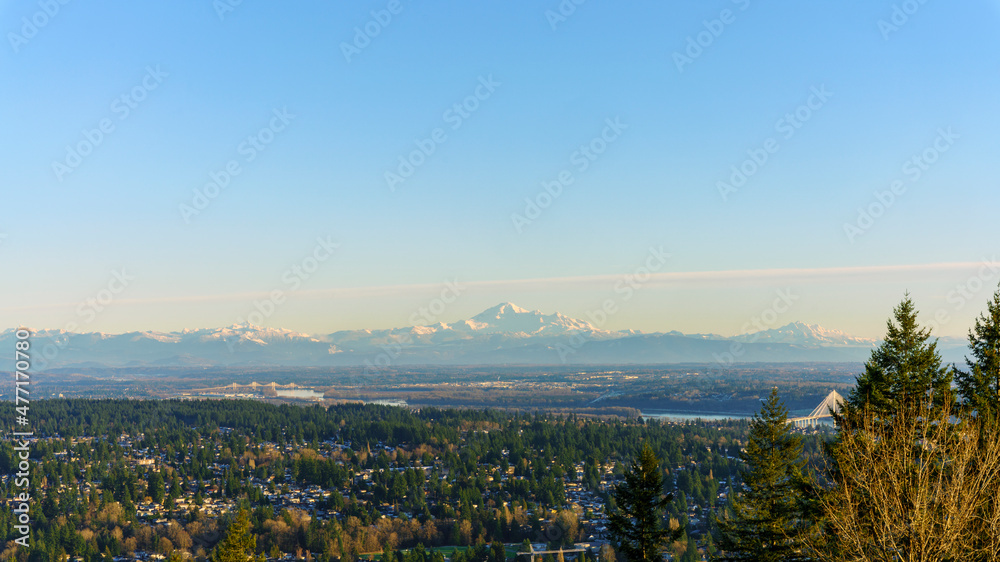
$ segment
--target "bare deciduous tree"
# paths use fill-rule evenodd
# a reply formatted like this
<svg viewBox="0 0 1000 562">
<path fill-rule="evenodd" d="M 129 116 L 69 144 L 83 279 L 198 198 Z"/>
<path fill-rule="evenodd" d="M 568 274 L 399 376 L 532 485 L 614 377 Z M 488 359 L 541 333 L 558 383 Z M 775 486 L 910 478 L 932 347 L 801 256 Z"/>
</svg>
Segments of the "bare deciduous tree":
<svg viewBox="0 0 1000 562">
<path fill-rule="evenodd" d="M 866 410 L 853 425 L 841 428 L 840 442 L 836 446 L 832 487 L 822 500 L 832 544 L 814 545 L 816 557 L 823 560 L 881 561 L 1000 560 L 1000 437 L 995 429 L 976 419 L 955 419 L 948 408 L 934 411 L 928 403 L 902 408 L 889 422 Z"/>
</svg>

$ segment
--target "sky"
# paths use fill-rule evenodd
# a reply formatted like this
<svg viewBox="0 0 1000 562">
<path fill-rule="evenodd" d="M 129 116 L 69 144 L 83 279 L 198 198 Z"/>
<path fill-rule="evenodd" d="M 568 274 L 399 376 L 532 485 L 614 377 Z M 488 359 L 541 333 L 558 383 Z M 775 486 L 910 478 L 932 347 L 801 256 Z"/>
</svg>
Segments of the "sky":
<svg viewBox="0 0 1000 562">
<path fill-rule="evenodd" d="M 1000 282 L 1000 248 L 996 219 L 1000 141 L 1000 0 L 847 0 L 810 2 L 739 0 L 616 3 L 594 0 L 419 3 L 405 0 L 269 3 L 230 0 L 132 3 L 44 0 L 0 3 L 0 119 L 6 134 L 0 136 L 0 329 L 24 326 L 85 332 L 168 331 L 252 323 L 310 333 L 407 326 L 420 310 L 420 324 L 463 320 L 501 302 L 589 320 L 599 328 L 734 334 L 801 321 L 866 337 L 881 337 L 894 306 L 908 293 L 937 336 L 964 336 Z"/>
</svg>

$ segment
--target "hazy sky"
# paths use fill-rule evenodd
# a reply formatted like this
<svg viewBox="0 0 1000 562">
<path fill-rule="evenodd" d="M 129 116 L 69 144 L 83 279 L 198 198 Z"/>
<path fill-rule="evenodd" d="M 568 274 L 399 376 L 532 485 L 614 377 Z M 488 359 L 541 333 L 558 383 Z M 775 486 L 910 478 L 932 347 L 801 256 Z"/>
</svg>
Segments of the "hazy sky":
<svg viewBox="0 0 1000 562">
<path fill-rule="evenodd" d="M 998 222 L 1000 142 L 1000 3 L 996 0 L 915 0 L 606 2 L 241 2 L 234 0 L 137 3 L 40 1 L 0 3 L 0 124 L 0 191 L 0 330 L 18 325 L 108 332 L 214 327 L 246 320 L 313 333 L 407 325 L 423 307 L 423 318 L 451 323 L 503 301 L 591 320 L 603 328 L 734 334 L 758 317 L 771 327 L 798 320 L 871 337 L 881 336 L 892 308 L 908 289 L 928 323 L 938 316 L 938 335 L 963 335 L 1000 281 Z"/>
</svg>

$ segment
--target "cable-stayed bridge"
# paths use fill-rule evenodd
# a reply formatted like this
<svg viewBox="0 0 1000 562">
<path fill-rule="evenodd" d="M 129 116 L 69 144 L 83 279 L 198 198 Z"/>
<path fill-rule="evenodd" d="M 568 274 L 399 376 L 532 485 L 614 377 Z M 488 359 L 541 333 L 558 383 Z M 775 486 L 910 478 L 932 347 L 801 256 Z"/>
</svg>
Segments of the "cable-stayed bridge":
<svg viewBox="0 0 1000 562">
<path fill-rule="evenodd" d="M 797 427 L 814 427 L 819 424 L 821 420 L 832 419 L 831 411 L 839 413 L 844 400 L 842 396 L 834 390 L 830 392 L 827 396 L 809 415 L 801 417 L 790 418 L 786 421 Z"/>
</svg>

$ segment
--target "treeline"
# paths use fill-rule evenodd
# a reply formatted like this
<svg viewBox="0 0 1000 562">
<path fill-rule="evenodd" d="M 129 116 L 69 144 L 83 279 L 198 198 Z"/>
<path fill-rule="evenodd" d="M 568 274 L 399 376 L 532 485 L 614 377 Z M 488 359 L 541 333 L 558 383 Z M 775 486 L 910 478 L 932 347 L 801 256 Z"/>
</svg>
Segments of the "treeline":
<svg viewBox="0 0 1000 562">
<path fill-rule="evenodd" d="M 412 547 L 472 546 L 469 556 L 490 552 L 483 545 L 531 540 L 566 546 L 581 538 L 588 513 L 567 510 L 568 482 L 604 498 L 608 486 L 647 442 L 664 460 L 664 478 L 679 497 L 669 515 L 678 524 L 687 523 L 689 508 L 711 510 L 721 487 L 731 485 L 747 422 L 672 425 L 632 419 L 604 421 L 591 418 L 478 410 L 408 409 L 374 405 L 344 404 L 327 408 L 280 406 L 252 401 L 73 400 L 33 401 L 32 420 L 40 439 L 31 446 L 32 548 L 16 550 L 10 541 L 2 558 L 38 562 L 78 555 L 88 562 L 139 552 L 187 553 L 204 558 L 217 543 L 228 522 L 205 515 L 207 503 L 242 504 L 249 510 L 259 553 L 307 553 L 321 560 L 354 559 L 361 553 Z M 330 493 L 308 509 L 277 509 L 270 498 L 317 485 Z M 10 442 L 0 443 L 0 472 L 15 473 L 17 458 Z M 0 531 L 12 538 L 14 518 L 9 504 L 0 509 Z M 155 526 L 138 513 L 151 508 L 169 524 Z M 0 485 L 4 497 L 25 491 L 9 481 Z M 0 404 L 0 415 L 13 420 L 13 404 Z M 320 521 L 320 511 L 333 515 Z"/>
</svg>

